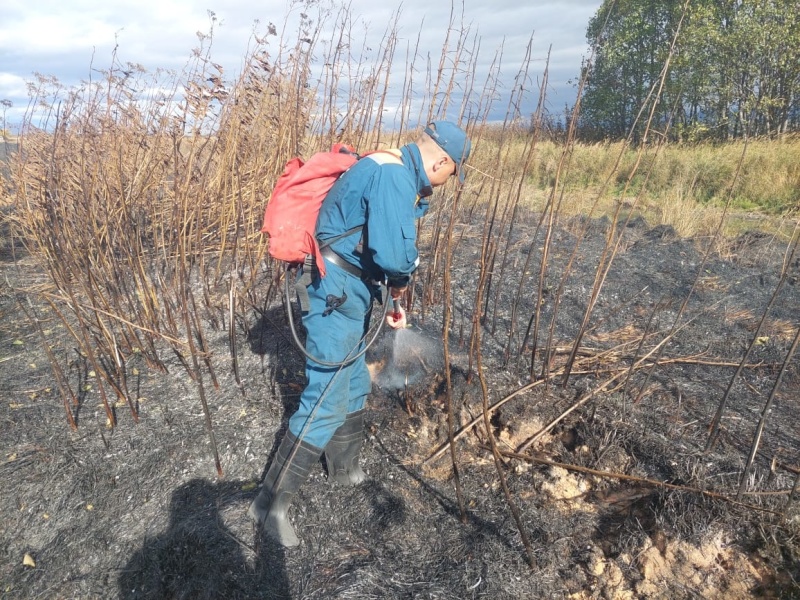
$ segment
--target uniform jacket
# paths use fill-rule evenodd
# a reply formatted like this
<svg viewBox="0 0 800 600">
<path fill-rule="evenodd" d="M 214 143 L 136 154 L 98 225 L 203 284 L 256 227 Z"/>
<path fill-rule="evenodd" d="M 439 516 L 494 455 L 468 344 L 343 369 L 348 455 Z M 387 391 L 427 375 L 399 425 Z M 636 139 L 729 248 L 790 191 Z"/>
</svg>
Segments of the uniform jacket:
<svg viewBox="0 0 800 600">
<path fill-rule="evenodd" d="M 379 281 L 386 278 L 390 285 L 405 285 L 418 265 L 418 252 L 416 244 L 416 220 L 428 211 L 428 201 L 423 197 L 430 194 L 430 182 L 423 168 L 421 155 L 415 143 L 400 148 L 402 164 L 381 157 L 381 152 L 362 158 L 337 180 L 323 202 L 317 222 L 316 234 L 319 241 L 324 241 L 359 226 L 364 226 L 362 231 L 333 242 L 329 247 L 346 260 L 359 267 L 371 278 Z"/>
</svg>

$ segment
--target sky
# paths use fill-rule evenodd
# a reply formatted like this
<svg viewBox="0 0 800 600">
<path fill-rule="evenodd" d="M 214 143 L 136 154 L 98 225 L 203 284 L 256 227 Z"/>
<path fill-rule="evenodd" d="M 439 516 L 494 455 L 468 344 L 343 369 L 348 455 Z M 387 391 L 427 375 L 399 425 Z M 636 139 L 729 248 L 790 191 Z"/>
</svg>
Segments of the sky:
<svg viewBox="0 0 800 600">
<path fill-rule="evenodd" d="M 149 72 L 160 68 L 180 70 L 186 66 L 193 49 L 198 46 L 197 32 L 207 33 L 211 27 L 210 10 L 215 14 L 212 60 L 224 66 L 228 76 L 240 68 L 253 34 L 263 35 L 269 23 L 274 23 L 280 31 L 287 19 L 292 22 L 302 9 L 313 15 L 316 8 L 280 0 L 247 1 L 243 0 L 206 0 L 202 4 L 194 0 L 3 0 L 0 4 L 0 99 L 6 126 L 13 131 L 29 103 L 28 85 L 38 74 L 55 77 L 67 89 L 91 78 L 93 69 L 108 69 L 116 45 L 118 61 L 142 64 Z M 455 10 L 459 22 L 480 40 L 480 68 L 489 64 L 502 46 L 503 50 L 502 76 L 511 82 L 523 61 L 528 42 L 532 40 L 531 74 L 535 88 L 544 72 L 546 57 L 550 51 L 548 109 L 556 114 L 575 102 L 575 81 L 579 74 L 582 60 L 589 54 L 585 36 L 588 23 L 602 4 L 601 0 L 461 0 L 455 4 L 425 0 L 406 0 L 402 3 L 371 0 L 350 0 L 350 13 L 367 39 L 374 35 L 377 45 L 397 12 L 400 56 L 420 38 L 420 52 L 439 57 L 451 11 Z M 527 98 L 533 113 L 538 96 Z M 318 6 L 321 0 L 310 0 Z"/>
</svg>

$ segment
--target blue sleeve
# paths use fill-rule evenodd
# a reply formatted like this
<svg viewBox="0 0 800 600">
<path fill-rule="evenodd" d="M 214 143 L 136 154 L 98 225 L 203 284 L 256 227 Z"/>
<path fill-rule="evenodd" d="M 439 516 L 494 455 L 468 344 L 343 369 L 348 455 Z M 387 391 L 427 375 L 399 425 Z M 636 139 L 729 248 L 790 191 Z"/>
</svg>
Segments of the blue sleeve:
<svg viewBox="0 0 800 600">
<path fill-rule="evenodd" d="M 420 218 L 424 216 L 428 212 L 429 206 L 429 200 L 426 198 L 418 198 L 415 209 L 415 214 L 416 218 Z"/>
<path fill-rule="evenodd" d="M 403 286 L 418 266 L 418 252 L 416 244 L 416 190 L 405 168 L 400 165 L 384 165 L 375 176 L 365 195 L 367 202 L 367 231 L 366 248 L 371 255 L 371 259 L 386 275 L 390 282 Z"/>
</svg>

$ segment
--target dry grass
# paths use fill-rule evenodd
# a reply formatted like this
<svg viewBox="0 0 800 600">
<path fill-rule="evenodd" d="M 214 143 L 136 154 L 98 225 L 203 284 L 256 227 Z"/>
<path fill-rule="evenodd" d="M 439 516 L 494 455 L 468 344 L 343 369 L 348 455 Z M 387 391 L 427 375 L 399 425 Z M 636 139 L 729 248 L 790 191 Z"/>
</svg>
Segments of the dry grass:
<svg viewBox="0 0 800 600">
<path fill-rule="evenodd" d="M 612 331 L 596 332 L 590 334 L 588 338 L 595 341 L 603 343 L 612 343 L 615 345 L 619 345 L 636 341 L 642 338 L 643 331 L 634 325 L 630 323 Z"/>
<path fill-rule="evenodd" d="M 714 232 L 722 217 L 722 210 L 702 205 L 695 199 L 689 196 L 681 195 L 680 188 L 666 191 L 664 197 L 650 205 L 648 214 L 655 215 L 658 224 L 664 224 L 673 227 L 677 233 L 683 237 L 691 237 L 706 236 Z M 670 197 L 670 193 L 676 195 Z"/>
<path fill-rule="evenodd" d="M 556 184 L 561 201 L 560 209 L 565 216 L 612 215 L 620 202 L 625 208 L 637 203 L 637 210 L 651 226 L 669 224 L 683 237 L 707 236 L 713 233 L 723 216 L 723 205 L 730 199 L 727 218 L 723 226 L 723 234 L 732 238 L 748 230 L 772 231 L 786 229 L 785 221 L 796 222 L 796 212 L 800 207 L 800 138 L 790 136 L 780 140 L 759 140 L 718 145 L 666 145 L 657 155 L 651 153 L 637 166 L 637 149 L 619 143 L 573 144 L 569 146 L 548 140 L 538 141 L 532 164 L 522 173 L 524 149 L 530 135 L 528 131 L 518 128 L 502 140 L 507 161 L 500 172 L 491 165 L 490 158 L 498 150 L 496 137 L 487 136 L 472 162 L 474 176 L 492 179 L 519 194 L 522 205 L 535 210 L 544 210 Z M 558 174 L 559 164 L 564 152 L 568 153 L 568 171 Z M 623 185 L 632 173 L 631 184 L 623 196 Z M 645 168 L 649 173 L 646 184 L 642 180 Z M 518 186 L 518 177 L 523 177 L 522 187 Z M 499 194 L 501 200 L 509 201 L 505 195 Z M 761 213 L 757 219 L 752 212 Z"/>
</svg>

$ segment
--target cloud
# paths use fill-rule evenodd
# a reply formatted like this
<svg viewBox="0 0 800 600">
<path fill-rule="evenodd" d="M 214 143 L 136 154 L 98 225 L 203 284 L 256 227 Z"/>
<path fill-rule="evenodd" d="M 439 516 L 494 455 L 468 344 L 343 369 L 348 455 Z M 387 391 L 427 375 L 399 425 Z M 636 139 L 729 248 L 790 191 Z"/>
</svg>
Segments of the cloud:
<svg viewBox="0 0 800 600">
<path fill-rule="evenodd" d="M 17 75 L 6 73 L 0 73 L 0 98 L 21 97 L 26 95 L 27 91 L 27 85 L 25 79 Z"/>
<path fill-rule="evenodd" d="M 263 34 L 269 23 L 274 23 L 280 33 L 285 24 L 293 38 L 301 10 L 307 10 L 315 20 L 317 10 L 326 10 L 322 1 L 308 5 L 290 0 L 265 0 L 255 4 L 248 0 L 226 0 L 220 8 L 190 0 L 36 0 L 5 0 L 0 8 L 0 97 L 8 97 L 17 105 L 27 103 L 24 81 L 33 79 L 34 73 L 54 76 L 66 86 L 72 86 L 93 76 L 93 70 L 109 68 L 115 50 L 117 62 L 141 64 L 149 72 L 161 68 L 179 71 L 189 62 L 193 49 L 200 45 L 198 34 L 207 34 L 213 28 L 213 40 L 205 39 L 204 44 L 212 43 L 212 59 L 223 66 L 229 78 L 240 68 L 254 31 Z M 451 44 L 464 27 L 480 46 L 476 84 L 483 84 L 487 70 L 501 47 L 503 51 L 502 73 L 508 90 L 523 60 L 528 43 L 532 40 L 532 62 L 529 74 L 533 82 L 541 76 L 550 50 L 550 82 L 554 103 L 574 102 L 568 80 L 577 78 L 585 51 L 584 37 L 588 21 L 601 4 L 601 0 L 546 0 L 536 3 L 522 3 L 517 0 L 463 0 L 454 4 L 455 26 Z M 407 53 L 417 49 L 422 57 L 430 56 L 436 66 L 451 16 L 451 4 L 414 0 L 394 4 L 369 0 L 352 0 L 346 5 L 353 22 L 353 53 L 358 56 L 363 45 L 371 49 L 365 59 L 378 61 L 381 41 L 397 15 L 398 45 L 396 61 L 405 62 Z M 339 8 L 333 5 L 324 37 L 331 39 L 339 33 L 330 30 Z M 270 51 L 276 52 L 277 41 L 273 39 Z M 207 7 L 215 11 L 212 18 Z"/>
<path fill-rule="evenodd" d="M 69 57 L 70 61 L 83 60 L 85 67 L 94 56 L 109 57 L 116 45 L 133 62 L 149 63 L 153 67 L 174 65 L 186 57 L 197 40 L 196 31 L 208 31 L 211 22 L 205 9 L 191 8 L 191 3 L 185 2 L 146 0 L 139 2 L 116 2 L 100 3 L 81 0 L 68 2 L 45 2 L 37 2 L 36 10 L 29 10 L 19 3 L 13 9 L 3 8 L 0 14 L 0 51 L 18 68 L 28 64 L 29 73 L 34 71 L 57 75 L 48 69 L 52 62 L 57 67 L 64 63 L 59 57 Z"/>
<path fill-rule="evenodd" d="M 91 48 L 93 44 L 113 42 L 115 32 L 113 25 L 95 18 L 86 19 L 78 18 L 74 15 L 42 14 L 26 15 L 17 22 L 4 22 L 0 32 L 4 51 L 13 54 L 26 56 L 33 60 L 64 52 L 72 52 L 81 48 Z"/>
<path fill-rule="evenodd" d="M 502 50 L 501 74 L 504 83 L 500 88 L 508 90 L 522 65 L 529 45 L 531 62 L 528 69 L 529 87 L 535 88 L 538 97 L 538 81 L 542 78 L 549 55 L 549 105 L 554 106 L 560 111 L 565 103 L 574 104 L 574 92 L 572 81 L 578 79 L 582 61 L 588 53 L 585 34 L 589 19 L 594 15 L 601 3 L 594 0 L 568 0 L 522 3 L 517 0 L 495 0 L 490 3 L 474 0 L 465 0 L 463 17 L 456 6 L 455 30 L 467 29 L 471 39 L 476 38 L 480 48 L 477 83 L 482 84 L 491 64 Z M 427 0 L 408 0 L 402 4 L 398 30 L 402 41 L 415 46 L 419 35 L 421 50 L 438 57 L 451 16 L 449 3 L 432 3 Z M 354 0 L 352 4 L 354 14 L 370 15 L 372 24 L 389 22 L 391 11 L 370 9 L 371 0 Z"/>
</svg>

